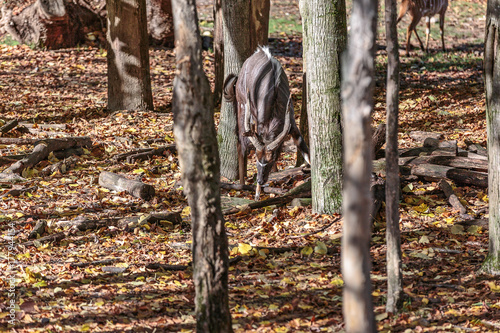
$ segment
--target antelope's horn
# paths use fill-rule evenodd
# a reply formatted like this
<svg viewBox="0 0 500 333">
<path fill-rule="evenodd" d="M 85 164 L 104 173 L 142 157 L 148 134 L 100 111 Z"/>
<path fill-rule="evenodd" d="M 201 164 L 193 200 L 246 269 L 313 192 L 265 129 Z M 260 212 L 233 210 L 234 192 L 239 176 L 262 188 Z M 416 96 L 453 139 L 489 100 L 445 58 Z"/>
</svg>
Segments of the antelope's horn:
<svg viewBox="0 0 500 333">
<path fill-rule="evenodd" d="M 250 105 L 249 94 L 247 91 L 247 98 L 245 106 L 245 113 L 244 122 L 245 132 L 247 133 L 251 133 L 250 118 L 251 118 Z M 258 151 L 262 151 L 264 148 L 264 144 L 260 143 L 255 134 L 256 133 L 252 133 L 254 134 L 248 137 L 251 142 Z"/>
<path fill-rule="evenodd" d="M 289 132 L 291 125 L 291 118 L 293 115 L 293 108 L 290 107 L 291 98 L 291 94 L 288 100 L 285 115 L 285 121 L 284 125 L 283 130 L 277 137 L 275 140 L 268 144 L 266 148 L 271 151 L 275 150 L 282 142 L 285 138 L 286 136 Z"/>
</svg>

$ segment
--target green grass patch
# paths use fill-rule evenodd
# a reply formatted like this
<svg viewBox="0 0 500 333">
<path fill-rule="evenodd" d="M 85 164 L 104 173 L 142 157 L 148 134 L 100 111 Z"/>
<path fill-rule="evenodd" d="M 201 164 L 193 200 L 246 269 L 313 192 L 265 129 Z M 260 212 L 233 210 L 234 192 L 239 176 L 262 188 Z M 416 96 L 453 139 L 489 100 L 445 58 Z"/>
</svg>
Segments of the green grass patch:
<svg viewBox="0 0 500 333">
<path fill-rule="evenodd" d="M 296 35 L 302 33 L 302 28 L 301 21 L 299 17 L 292 15 L 280 18 L 271 17 L 269 24 L 269 35 Z"/>
</svg>

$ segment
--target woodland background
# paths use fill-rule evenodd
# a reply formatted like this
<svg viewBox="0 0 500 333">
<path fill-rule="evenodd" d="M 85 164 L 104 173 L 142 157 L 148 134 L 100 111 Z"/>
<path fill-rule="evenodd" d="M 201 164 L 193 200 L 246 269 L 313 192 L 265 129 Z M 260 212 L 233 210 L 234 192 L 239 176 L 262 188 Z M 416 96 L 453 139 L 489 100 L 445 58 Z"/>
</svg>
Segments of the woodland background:
<svg viewBox="0 0 500 333">
<path fill-rule="evenodd" d="M 150 49 L 151 77 L 156 112 L 106 112 L 106 51 L 96 38 L 77 48 L 50 51 L 36 50 L 24 45 L 16 45 L 6 36 L 0 47 L 0 119 L 7 121 L 16 119 L 23 124 L 1 136 L 28 140 L 24 145 L 0 144 L 0 157 L 29 154 L 34 139 L 69 136 L 91 136 L 94 145 L 58 170 L 44 174 L 43 169 L 59 162 L 55 156 L 22 174 L 29 180 L 16 186 L 33 189 L 18 196 L 6 195 L 12 188 L 0 183 L 0 229 L 5 236 L 11 223 L 15 223 L 17 270 L 9 273 L 3 245 L 0 260 L 2 282 L 7 288 L 6 278 L 15 275 L 19 322 L 12 327 L 18 332 L 49 331 L 190 331 L 194 329 L 193 304 L 194 292 L 189 264 L 191 259 L 189 209 L 179 184 L 180 174 L 175 152 L 168 151 L 149 160 L 130 162 L 116 159 L 116 155 L 137 148 L 162 146 L 173 143 L 171 101 L 175 64 L 173 49 L 158 47 Z M 373 292 L 378 329 L 382 331 L 409 332 L 484 332 L 500 330 L 500 285 L 495 278 L 476 274 L 487 253 L 488 236 L 487 227 L 488 199 L 485 188 L 474 186 L 458 186 L 455 191 L 473 220 L 463 221 L 459 212 L 450 207 L 437 182 L 414 177 L 402 178 L 404 188 L 401 207 L 403 263 L 405 292 L 410 296 L 399 315 L 385 313 L 385 223 L 382 209 L 374 221 L 371 251 Z M 309 206 L 272 207 L 226 215 L 226 227 L 233 259 L 229 273 L 230 305 L 235 332 L 263 332 L 338 331 L 342 329 L 340 255 L 341 221 L 334 216 L 312 214 Z M 458 1 L 450 2 L 445 21 L 445 41 L 449 52 L 441 53 L 437 23 L 431 26 L 431 51 L 428 55 L 415 48 L 411 57 L 401 57 L 400 149 L 423 146 L 411 131 L 439 132 L 445 140 L 457 140 L 459 147 L 465 149 L 472 145 L 486 146 L 485 114 L 482 66 L 486 1 Z M 288 75 L 297 115 L 301 105 L 302 70 L 300 18 L 296 1 L 271 1 L 270 50 L 281 62 Z M 125 193 L 116 193 L 98 186 L 100 171 L 111 171 L 139 178 L 156 188 L 156 197 L 144 202 Z M 385 64 L 383 12 L 381 7 L 378 40 L 374 127 L 385 120 Z M 127 224 L 70 233 L 65 225 L 76 219 L 118 220 L 160 211 L 180 213 L 171 221 L 143 218 Z M 210 35 L 213 29 L 211 1 L 197 1 L 202 35 Z M 39 220 L 47 220 L 49 235 L 62 234 L 55 243 L 27 239 Z M 245 191 L 222 190 L 224 209 L 241 197 L 239 204 L 247 203 L 253 194 Z M 296 186 L 308 178 L 306 174 L 295 177 L 277 177 L 275 184 L 284 189 Z M 281 170 L 295 166 L 295 153 L 291 144 L 277 166 Z M 213 80 L 213 54 L 210 49 L 203 53 L 207 76 Z M 0 322 L 7 322 L 7 296 L 2 293 Z M 409 18 L 398 25 L 402 46 Z M 419 25 L 420 36 L 424 35 L 424 22 Z"/>
</svg>

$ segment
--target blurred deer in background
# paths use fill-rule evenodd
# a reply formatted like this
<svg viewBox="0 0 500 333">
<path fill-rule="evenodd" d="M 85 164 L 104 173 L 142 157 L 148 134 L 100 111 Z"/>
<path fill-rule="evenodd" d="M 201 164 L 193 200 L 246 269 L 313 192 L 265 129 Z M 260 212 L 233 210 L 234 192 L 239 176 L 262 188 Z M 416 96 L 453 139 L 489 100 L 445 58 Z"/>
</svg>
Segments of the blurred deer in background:
<svg viewBox="0 0 500 333">
<path fill-rule="evenodd" d="M 245 61 L 238 76 L 231 74 L 226 78 L 224 85 L 224 98 L 233 103 L 234 109 L 237 113 L 238 123 L 238 147 L 239 175 L 240 183 L 244 185 L 247 168 L 247 154 L 251 143 L 255 148 L 255 152 L 257 168 L 257 189 L 255 199 L 259 199 L 261 186 L 267 182 L 269 175 L 279 156 L 286 137 L 290 134 L 305 160 L 309 163 L 309 150 L 295 122 L 293 105 L 287 77 L 279 61 L 272 57 L 267 47 L 259 47 L 256 52 Z"/>
<path fill-rule="evenodd" d="M 406 50 L 406 55 L 409 56 L 411 32 L 414 31 L 423 52 L 427 52 L 428 52 L 428 47 L 430 31 L 430 19 L 435 15 L 439 13 L 440 17 L 439 19 L 441 38 L 443 51 L 446 51 L 444 40 L 444 21 L 445 15 L 448 5 L 448 0 L 403 0 L 400 9 L 397 21 L 398 24 L 408 11 L 410 12 L 411 22 L 407 29 Z M 416 29 L 417 24 L 419 23 L 422 17 L 426 17 L 426 46 L 425 51 L 424 50 L 423 44 L 418 35 Z"/>
</svg>

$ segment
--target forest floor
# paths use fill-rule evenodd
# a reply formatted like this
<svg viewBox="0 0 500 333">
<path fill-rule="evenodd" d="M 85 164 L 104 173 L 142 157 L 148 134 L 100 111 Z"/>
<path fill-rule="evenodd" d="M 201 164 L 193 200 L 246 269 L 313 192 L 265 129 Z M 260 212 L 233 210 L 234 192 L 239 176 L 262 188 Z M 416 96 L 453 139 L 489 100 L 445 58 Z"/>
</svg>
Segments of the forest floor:
<svg viewBox="0 0 500 333">
<path fill-rule="evenodd" d="M 191 332 L 195 326 L 190 246 L 191 242 L 189 207 L 179 185 L 180 172 L 176 155 L 169 152 L 146 161 L 130 163 L 114 160 L 115 155 L 137 148 L 162 146 L 173 142 L 171 100 L 175 58 L 172 49 L 151 49 L 151 72 L 156 112 L 106 112 L 106 51 L 98 47 L 86 46 L 69 50 L 46 51 L 0 44 L 0 118 L 6 121 L 15 119 L 28 123 L 6 133 L 2 137 L 34 139 L 70 136 L 90 136 L 93 143 L 74 163 L 43 177 L 42 169 L 57 162 L 55 155 L 22 173 L 26 180 L 18 184 L 0 182 L 0 228 L 2 236 L 0 253 L 1 287 L 4 292 L 15 285 L 13 292 L 0 294 L 0 330 L 20 332 Z M 383 210 L 375 217 L 371 247 L 373 299 L 378 330 L 388 332 L 488 332 L 500 330 L 500 285 L 498 278 L 478 273 L 488 250 L 488 200 L 486 187 L 459 185 L 454 190 L 475 223 L 464 224 L 463 215 L 449 205 L 436 182 L 409 176 L 402 179 L 401 221 L 405 302 L 401 314 L 386 313 L 385 214 Z M 290 207 L 282 206 L 245 211 L 225 216 L 231 255 L 240 259 L 231 263 L 229 274 L 229 302 L 235 332 L 337 332 L 342 330 L 342 276 L 340 270 L 340 250 L 342 220 L 335 216 L 313 214 L 310 207 Z M 432 25 L 431 51 L 428 55 L 415 48 L 408 58 L 401 47 L 401 89 L 399 142 L 401 149 L 422 146 L 410 134 L 415 130 L 442 133 L 445 140 L 457 140 L 460 149 L 474 143 L 486 148 L 486 124 L 482 64 L 486 1 L 457 1 L 450 2 L 445 25 L 447 53 L 440 51 L 438 23 Z M 299 16 L 296 1 L 273 1 L 270 49 L 283 64 L 289 78 L 297 114 L 301 105 L 302 66 Z M 139 223 L 135 228 L 104 226 L 93 230 L 79 231 L 62 225 L 82 218 L 104 221 L 149 214 L 154 212 L 180 212 L 182 222 Z M 155 188 L 157 195 L 150 201 L 142 201 L 124 192 L 116 193 L 98 185 L 100 171 L 109 171 L 140 178 Z M 374 127 L 385 120 L 385 56 L 381 19 L 377 58 Z M 36 241 L 26 244 L 29 234 L 40 220 L 48 223 L 46 235 L 60 235 L 57 242 Z M 32 144 L 20 145 L 0 144 L 0 157 L 28 154 L 33 148 Z M 200 3 L 200 24 L 203 31 L 211 32 L 211 9 Z M 222 190 L 223 198 L 253 199 L 253 192 Z M 285 169 L 295 165 L 295 153 L 283 153 L 278 168 Z M 204 52 L 205 69 L 212 81 L 213 53 Z M 13 186 L 33 189 L 19 196 L 4 196 Z M 306 175 L 280 185 L 287 190 L 306 179 Z M 8 326 L 11 300 L 16 310 L 16 323 Z M 399 26 L 400 42 L 403 46 L 408 17 Z M 184 265 L 160 271 L 149 264 Z M 8 232 L 14 233 L 14 245 L 9 244 Z M 251 162 L 250 177 L 256 172 Z M 10 167 L 6 160 L 0 170 Z M 425 36 L 420 23 L 420 37 Z"/>
</svg>

